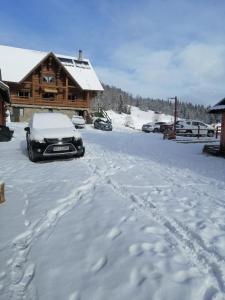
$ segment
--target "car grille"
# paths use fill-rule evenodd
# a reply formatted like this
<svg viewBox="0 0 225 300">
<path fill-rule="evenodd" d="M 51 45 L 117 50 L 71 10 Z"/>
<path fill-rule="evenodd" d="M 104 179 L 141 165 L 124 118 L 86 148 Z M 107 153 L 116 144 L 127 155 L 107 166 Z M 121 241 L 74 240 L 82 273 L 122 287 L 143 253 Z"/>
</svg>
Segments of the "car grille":
<svg viewBox="0 0 225 300">
<path fill-rule="evenodd" d="M 64 142 L 68 142 L 66 143 L 71 142 L 73 141 L 73 137 L 70 137 L 66 138 L 62 138 L 63 143 Z"/>
<path fill-rule="evenodd" d="M 68 143 L 73 141 L 73 137 L 67 137 L 69 138 L 64 138 L 60 139 L 56 138 L 47 138 L 43 139 L 46 140 L 44 141 L 50 144 L 56 144 L 60 142 Z"/>
</svg>

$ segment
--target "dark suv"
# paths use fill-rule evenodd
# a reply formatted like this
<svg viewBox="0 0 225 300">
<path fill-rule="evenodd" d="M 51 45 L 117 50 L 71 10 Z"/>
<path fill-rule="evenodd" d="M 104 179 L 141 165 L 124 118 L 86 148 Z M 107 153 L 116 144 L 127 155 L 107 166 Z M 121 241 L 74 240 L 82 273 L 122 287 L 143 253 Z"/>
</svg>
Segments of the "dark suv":
<svg viewBox="0 0 225 300">
<path fill-rule="evenodd" d="M 94 128 L 107 131 L 112 131 L 112 123 L 107 119 L 101 118 L 97 118 L 94 122 Z"/>
</svg>

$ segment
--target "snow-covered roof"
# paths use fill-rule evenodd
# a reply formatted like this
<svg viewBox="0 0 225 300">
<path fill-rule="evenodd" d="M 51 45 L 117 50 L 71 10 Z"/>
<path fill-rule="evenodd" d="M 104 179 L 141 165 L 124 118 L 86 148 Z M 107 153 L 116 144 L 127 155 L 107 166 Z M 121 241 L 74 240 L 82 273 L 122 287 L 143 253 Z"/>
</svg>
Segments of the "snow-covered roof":
<svg viewBox="0 0 225 300">
<path fill-rule="evenodd" d="M 16 82 L 20 82 L 43 58 L 48 54 L 44 52 L 43 52 L 24 49 L 6 46 L 0 45 L 0 68 L 2 72 L 2 77 L 4 81 Z"/>
<path fill-rule="evenodd" d="M 27 74 L 39 64 L 49 53 L 40 51 L 18 48 L 8 46 L 0 45 L 0 68 L 2 71 L 2 77 L 4 81 L 16 82 L 20 82 Z M 87 59 L 82 59 L 82 61 L 78 61 L 76 57 L 67 56 L 59 54 L 55 54 L 59 59 L 62 64 L 82 89 L 84 90 L 103 91 L 103 88 L 89 60 Z"/>
<path fill-rule="evenodd" d="M 225 111 L 225 98 L 224 98 L 214 106 L 208 109 L 208 112 L 211 113 L 220 113 Z"/>
</svg>

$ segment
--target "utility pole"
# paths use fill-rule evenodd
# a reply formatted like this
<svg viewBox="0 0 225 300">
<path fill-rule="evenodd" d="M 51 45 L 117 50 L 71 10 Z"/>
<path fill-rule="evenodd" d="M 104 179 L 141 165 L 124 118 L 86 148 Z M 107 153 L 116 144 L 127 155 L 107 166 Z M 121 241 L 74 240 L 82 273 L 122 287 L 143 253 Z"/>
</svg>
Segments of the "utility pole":
<svg viewBox="0 0 225 300">
<path fill-rule="evenodd" d="M 176 129 L 177 115 L 177 109 L 178 103 L 177 96 L 167 99 L 170 100 L 170 99 L 175 101 L 174 108 L 174 117 L 173 132 L 175 138 L 176 136 Z"/>
<path fill-rule="evenodd" d="M 175 95 L 174 100 L 175 100 L 174 115 L 174 133 L 176 136 L 176 129 L 177 115 L 177 98 Z"/>
</svg>

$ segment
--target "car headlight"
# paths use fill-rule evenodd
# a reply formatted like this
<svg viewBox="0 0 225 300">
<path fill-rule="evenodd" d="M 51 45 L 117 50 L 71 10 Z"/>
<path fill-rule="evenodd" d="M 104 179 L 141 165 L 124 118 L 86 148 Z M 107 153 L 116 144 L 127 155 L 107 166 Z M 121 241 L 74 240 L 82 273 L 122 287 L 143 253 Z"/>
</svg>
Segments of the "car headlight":
<svg viewBox="0 0 225 300">
<path fill-rule="evenodd" d="M 44 139 L 38 139 L 40 138 L 33 140 L 37 143 L 43 143 L 44 144 L 45 143 Z"/>
<path fill-rule="evenodd" d="M 43 137 L 41 136 L 36 135 L 35 136 L 34 135 L 32 139 L 34 142 L 41 143 L 45 143 L 45 141 Z"/>
</svg>

